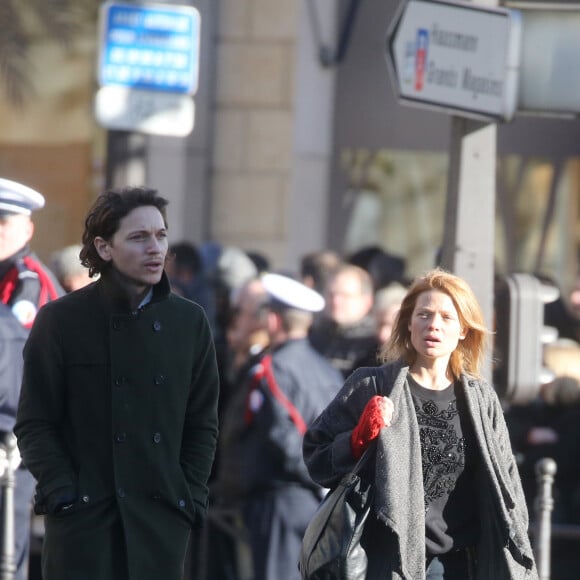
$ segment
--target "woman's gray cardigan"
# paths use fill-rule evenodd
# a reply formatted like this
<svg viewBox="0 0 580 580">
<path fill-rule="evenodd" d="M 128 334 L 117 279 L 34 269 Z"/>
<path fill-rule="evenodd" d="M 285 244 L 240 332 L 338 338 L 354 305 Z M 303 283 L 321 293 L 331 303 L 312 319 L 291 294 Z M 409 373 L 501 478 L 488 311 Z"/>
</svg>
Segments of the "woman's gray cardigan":
<svg viewBox="0 0 580 580">
<path fill-rule="evenodd" d="M 304 439 L 304 458 L 312 479 L 325 487 L 331 487 L 355 465 L 350 448 L 350 436 L 368 400 L 376 394 L 388 395 L 394 403 L 394 417 L 390 427 L 382 429 L 378 438 L 375 477 L 376 488 L 375 507 L 377 516 L 397 538 L 398 562 L 391 562 L 392 571 L 376 576 L 377 580 L 421 580 L 425 578 L 425 516 L 421 453 L 418 424 L 410 392 L 406 382 L 408 367 L 399 361 L 374 368 L 359 368 L 349 377 L 336 397 L 308 430 Z M 494 390 L 484 381 L 462 376 L 461 381 L 465 394 L 481 456 L 477 494 L 473 499 L 480 507 L 481 532 L 477 550 L 477 580 L 530 580 L 538 578 L 528 535 L 528 513 L 501 406 Z"/>
</svg>

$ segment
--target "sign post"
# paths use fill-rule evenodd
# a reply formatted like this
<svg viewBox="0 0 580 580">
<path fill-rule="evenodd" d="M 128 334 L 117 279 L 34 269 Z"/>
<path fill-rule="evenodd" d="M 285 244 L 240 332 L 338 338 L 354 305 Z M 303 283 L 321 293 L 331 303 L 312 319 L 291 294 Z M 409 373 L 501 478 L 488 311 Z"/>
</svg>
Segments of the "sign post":
<svg viewBox="0 0 580 580">
<path fill-rule="evenodd" d="M 100 15 L 100 40 L 98 78 L 101 86 L 95 101 L 95 111 L 97 119 L 105 128 L 146 133 L 155 135 L 186 136 L 192 131 L 194 123 L 194 105 L 192 97 L 198 89 L 199 63 L 200 15 L 194 6 L 142 3 L 134 4 L 110 1 L 102 5 Z"/>
</svg>

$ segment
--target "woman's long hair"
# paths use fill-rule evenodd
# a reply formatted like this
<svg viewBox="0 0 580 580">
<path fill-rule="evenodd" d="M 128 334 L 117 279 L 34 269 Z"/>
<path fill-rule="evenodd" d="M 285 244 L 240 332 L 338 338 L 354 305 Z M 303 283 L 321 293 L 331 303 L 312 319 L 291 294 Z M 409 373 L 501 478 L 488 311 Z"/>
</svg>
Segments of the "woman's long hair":
<svg viewBox="0 0 580 580">
<path fill-rule="evenodd" d="M 450 357 L 449 368 L 455 380 L 463 373 L 476 377 L 480 377 L 480 370 L 485 354 L 488 332 L 480 306 L 472 290 L 465 280 L 441 269 L 437 268 L 426 273 L 415 280 L 411 285 L 403 301 L 393 329 L 391 337 L 381 353 L 384 359 L 393 360 L 401 358 L 411 365 L 415 362 L 417 354 L 412 344 L 409 326 L 414 309 L 419 295 L 426 291 L 435 290 L 445 293 L 451 298 L 458 313 L 460 325 L 466 332 L 465 338 L 459 342 L 457 347 Z"/>
</svg>

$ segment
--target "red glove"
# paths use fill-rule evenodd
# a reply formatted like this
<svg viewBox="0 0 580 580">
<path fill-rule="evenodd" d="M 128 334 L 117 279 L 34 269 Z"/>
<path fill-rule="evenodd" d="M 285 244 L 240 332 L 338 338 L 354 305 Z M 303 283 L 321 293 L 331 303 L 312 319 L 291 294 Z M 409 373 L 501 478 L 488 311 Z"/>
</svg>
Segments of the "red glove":
<svg viewBox="0 0 580 580">
<path fill-rule="evenodd" d="M 357 425 L 351 435 L 351 451 L 354 458 L 356 459 L 360 458 L 372 440 L 378 437 L 380 430 L 387 425 L 387 421 L 385 420 L 385 416 L 387 401 L 386 397 L 376 395 L 369 400 L 364 409 Z"/>
</svg>

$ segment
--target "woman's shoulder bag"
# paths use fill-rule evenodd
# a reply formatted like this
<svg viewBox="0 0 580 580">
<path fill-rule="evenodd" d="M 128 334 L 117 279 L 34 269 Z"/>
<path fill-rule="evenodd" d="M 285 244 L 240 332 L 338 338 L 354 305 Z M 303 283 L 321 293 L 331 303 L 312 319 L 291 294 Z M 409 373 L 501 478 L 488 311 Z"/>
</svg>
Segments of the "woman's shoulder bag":
<svg viewBox="0 0 580 580">
<path fill-rule="evenodd" d="M 302 580 L 365 580 L 369 561 L 366 552 L 361 542 L 365 524 L 371 513 L 374 496 L 374 482 L 361 476 L 364 467 L 375 454 L 375 444 L 371 444 L 363 454 L 351 472 L 345 475 L 337 486 L 326 495 L 309 524 L 303 538 L 299 564 Z M 375 379 L 378 383 L 382 372 L 375 372 Z M 379 388 L 377 383 L 377 392 L 381 392 Z"/>
</svg>

